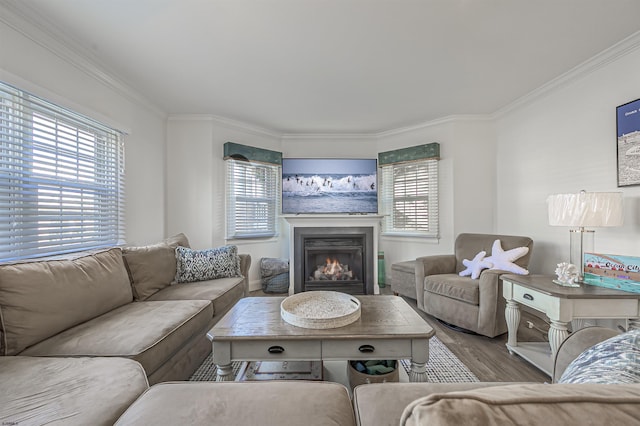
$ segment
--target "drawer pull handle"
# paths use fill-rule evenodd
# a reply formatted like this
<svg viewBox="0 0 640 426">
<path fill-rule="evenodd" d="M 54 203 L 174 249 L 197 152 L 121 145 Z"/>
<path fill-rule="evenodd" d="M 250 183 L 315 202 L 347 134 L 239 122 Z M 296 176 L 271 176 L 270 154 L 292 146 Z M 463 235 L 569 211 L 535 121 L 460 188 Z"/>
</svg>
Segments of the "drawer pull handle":
<svg viewBox="0 0 640 426">
<path fill-rule="evenodd" d="M 531 295 L 527 293 L 526 292 L 523 296 L 525 300 L 526 299 L 532 301 L 534 300 L 534 297 Z"/>
<path fill-rule="evenodd" d="M 358 348 L 360 352 L 365 353 L 370 353 L 374 352 L 375 349 L 374 346 L 370 345 L 363 345 Z"/>
<path fill-rule="evenodd" d="M 272 354 L 279 354 L 284 352 L 286 350 L 281 346 L 272 346 L 268 348 L 268 352 Z"/>
</svg>

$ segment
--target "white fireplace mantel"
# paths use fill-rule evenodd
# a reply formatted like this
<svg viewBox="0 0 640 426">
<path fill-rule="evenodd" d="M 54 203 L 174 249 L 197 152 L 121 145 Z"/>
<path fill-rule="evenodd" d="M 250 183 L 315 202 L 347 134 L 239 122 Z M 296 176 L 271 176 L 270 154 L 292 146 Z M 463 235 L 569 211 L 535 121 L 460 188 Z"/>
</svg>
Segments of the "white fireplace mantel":
<svg viewBox="0 0 640 426">
<path fill-rule="evenodd" d="M 380 223 L 383 217 L 382 215 L 359 214 L 353 215 L 286 215 L 282 216 L 289 224 L 289 253 L 293 253 L 294 239 L 294 229 L 297 227 L 331 227 L 335 228 L 346 227 L 373 227 L 373 260 L 374 266 L 373 270 L 374 290 L 374 294 L 379 294 L 377 262 L 378 244 L 380 229 Z M 290 256 L 290 275 L 289 294 L 294 294 L 294 261 L 293 256 Z"/>
</svg>

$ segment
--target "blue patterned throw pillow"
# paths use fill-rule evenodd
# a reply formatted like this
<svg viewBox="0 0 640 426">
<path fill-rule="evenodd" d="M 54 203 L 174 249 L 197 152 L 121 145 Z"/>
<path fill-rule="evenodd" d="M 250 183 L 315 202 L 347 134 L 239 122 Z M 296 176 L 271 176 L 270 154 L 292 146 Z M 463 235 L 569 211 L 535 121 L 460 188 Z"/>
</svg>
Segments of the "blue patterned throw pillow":
<svg viewBox="0 0 640 426">
<path fill-rule="evenodd" d="M 229 245 L 216 248 L 201 250 L 193 250 L 186 247 L 178 246 L 175 251 L 177 264 L 176 277 L 176 283 L 182 283 L 209 280 L 213 279 L 231 277 L 241 277 L 240 264 L 240 260 L 237 251 L 237 246 Z"/>
<path fill-rule="evenodd" d="M 623 384 L 640 383 L 640 329 L 633 329 L 599 343 L 586 350 L 571 362 L 561 377 L 558 383 L 567 383 L 571 384 L 586 383 L 609 384 Z"/>
</svg>

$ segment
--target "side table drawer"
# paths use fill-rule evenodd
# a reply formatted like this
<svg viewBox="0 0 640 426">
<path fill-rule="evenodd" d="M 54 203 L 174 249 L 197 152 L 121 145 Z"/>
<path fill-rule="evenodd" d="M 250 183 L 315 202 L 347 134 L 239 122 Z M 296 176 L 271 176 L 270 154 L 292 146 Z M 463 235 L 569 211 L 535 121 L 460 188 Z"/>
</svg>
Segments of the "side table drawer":
<svg viewBox="0 0 640 426">
<path fill-rule="evenodd" d="M 338 360 L 351 359 L 397 359 L 411 357 L 411 339 L 360 339 L 358 340 L 331 340 L 322 342 L 322 350 L 323 360 L 329 360 L 334 359 Z"/>
<path fill-rule="evenodd" d="M 281 341 L 276 340 L 256 341 L 248 341 L 235 341 L 231 343 L 231 359 L 234 360 L 256 361 L 261 360 L 275 360 L 279 359 L 286 360 L 321 360 L 321 345 L 320 341 Z"/>
<path fill-rule="evenodd" d="M 549 308 L 553 305 L 556 299 L 553 297 L 543 293 L 524 287 L 518 285 L 514 285 L 513 290 L 513 300 L 542 312 L 547 312 Z"/>
</svg>

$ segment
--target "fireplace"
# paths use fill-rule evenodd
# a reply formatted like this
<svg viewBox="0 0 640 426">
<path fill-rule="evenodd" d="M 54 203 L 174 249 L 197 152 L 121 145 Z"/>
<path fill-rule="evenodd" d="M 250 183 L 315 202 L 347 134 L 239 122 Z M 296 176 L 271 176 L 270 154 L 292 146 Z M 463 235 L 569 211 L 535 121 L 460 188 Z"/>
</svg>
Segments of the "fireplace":
<svg viewBox="0 0 640 426">
<path fill-rule="evenodd" d="M 373 270 L 373 227 L 296 227 L 294 231 L 294 246 L 293 250 L 294 262 L 294 292 L 298 293 L 303 291 L 326 290 L 339 291 L 351 294 L 373 294 L 374 275 Z"/>
</svg>

